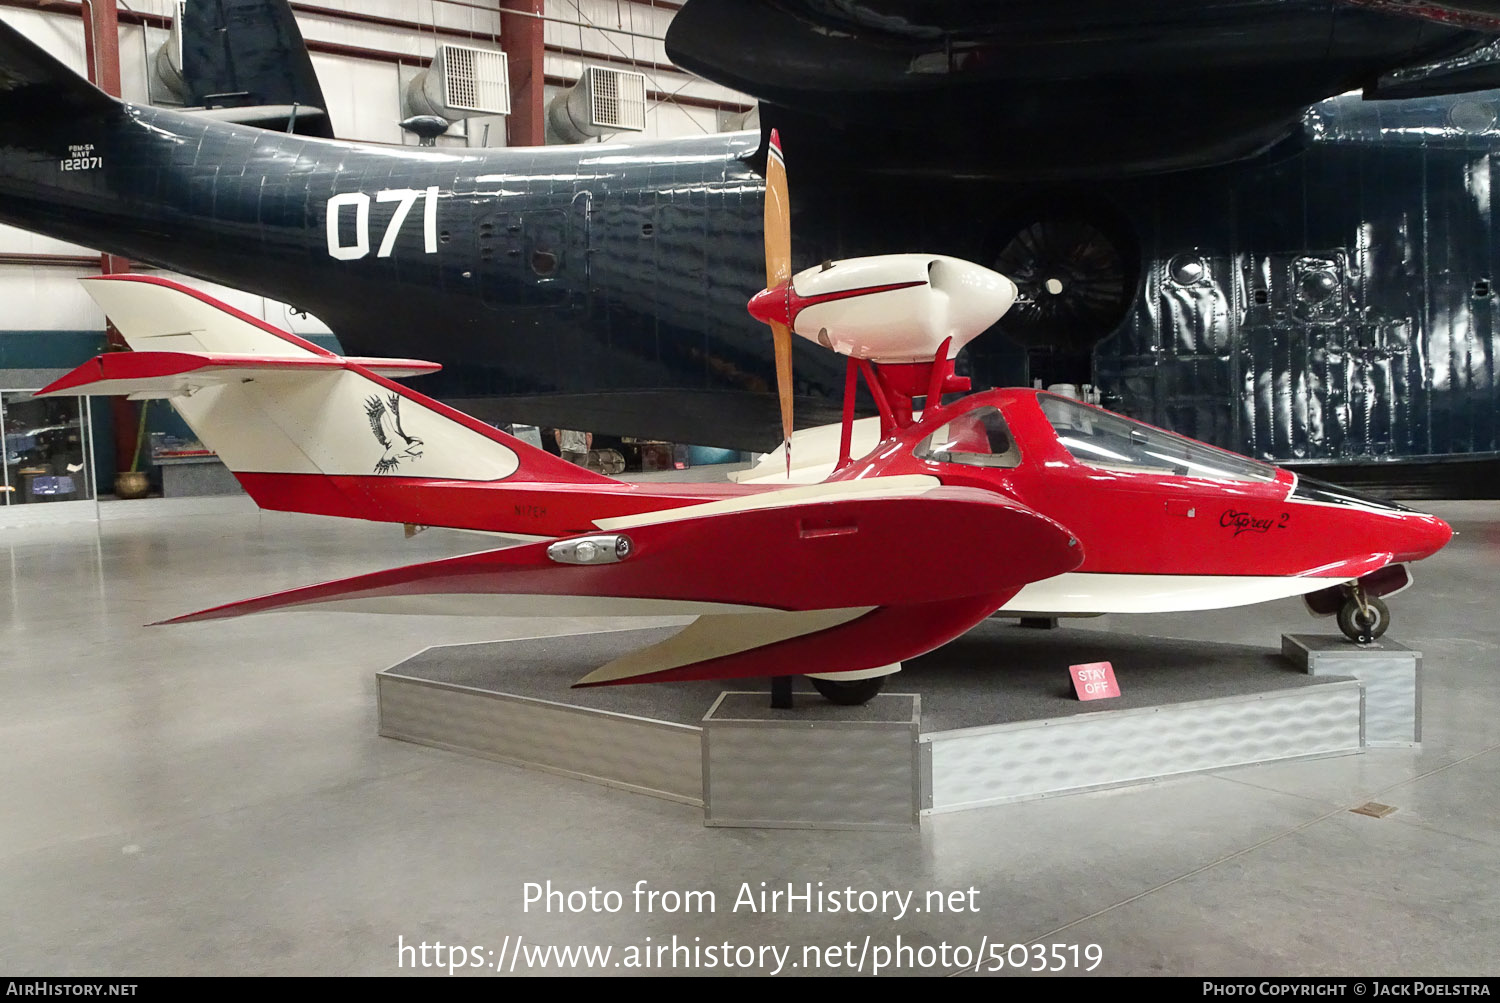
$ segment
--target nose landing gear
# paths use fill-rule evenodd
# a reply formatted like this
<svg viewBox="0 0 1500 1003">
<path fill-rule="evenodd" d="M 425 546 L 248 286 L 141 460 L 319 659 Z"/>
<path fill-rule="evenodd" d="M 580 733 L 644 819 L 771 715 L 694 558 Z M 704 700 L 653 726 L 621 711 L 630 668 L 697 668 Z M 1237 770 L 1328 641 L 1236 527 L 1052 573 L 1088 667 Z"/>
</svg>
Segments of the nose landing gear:
<svg viewBox="0 0 1500 1003">
<path fill-rule="evenodd" d="M 1413 581 L 1405 565 L 1396 564 L 1387 566 L 1358 579 L 1344 582 L 1305 595 L 1304 600 L 1310 613 L 1319 617 L 1335 616 L 1341 632 L 1350 640 L 1359 644 L 1370 644 L 1385 634 L 1392 616 L 1384 599 L 1405 590 Z"/>
<path fill-rule="evenodd" d="M 1390 614 L 1387 605 L 1379 598 L 1366 595 L 1358 583 L 1345 587 L 1348 596 L 1337 613 L 1337 623 L 1344 635 L 1359 644 L 1370 644 L 1385 633 L 1390 621 Z"/>
</svg>

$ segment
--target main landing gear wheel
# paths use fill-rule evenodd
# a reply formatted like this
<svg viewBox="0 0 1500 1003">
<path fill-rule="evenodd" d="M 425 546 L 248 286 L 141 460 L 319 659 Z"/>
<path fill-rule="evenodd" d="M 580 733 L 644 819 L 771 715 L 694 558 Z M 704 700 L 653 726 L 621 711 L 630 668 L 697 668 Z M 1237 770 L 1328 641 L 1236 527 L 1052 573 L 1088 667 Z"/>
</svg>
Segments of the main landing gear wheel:
<svg viewBox="0 0 1500 1003">
<path fill-rule="evenodd" d="M 815 689 L 828 700 L 838 705 L 853 706 L 865 704 L 881 691 L 888 676 L 881 675 L 863 679 L 848 681 L 814 677 L 809 677 Z"/>
<path fill-rule="evenodd" d="M 1389 625 L 1390 615 L 1387 605 L 1379 598 L 1368 598 L 1362 605 L 1358 597 L 1350 597 L 1341 607 L 1337 615 L 1337 622 L 1342 632 L 1350 639 L 1361 644 L 1369 644 L 1383 635 Z"/>
</svg>

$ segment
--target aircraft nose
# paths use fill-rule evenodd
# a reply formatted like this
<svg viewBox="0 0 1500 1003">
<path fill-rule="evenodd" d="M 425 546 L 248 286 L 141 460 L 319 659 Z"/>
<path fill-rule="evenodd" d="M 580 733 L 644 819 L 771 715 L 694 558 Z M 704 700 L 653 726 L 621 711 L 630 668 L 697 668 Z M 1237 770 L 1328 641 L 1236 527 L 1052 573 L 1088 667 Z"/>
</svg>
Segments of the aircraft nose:
<svg viewBox="0 0 1500 1003">
<path fill-rule="evenodd" d="M 1396 561 L 1415 561 L 1431 556 L 1448 544 L 1453 534 L 1451 527 L 1442 519 L 1431 514 L 1411 513 L 1403 517 L 1400 538 L 1401 551 L 1396 557 Z"/>
</svg>

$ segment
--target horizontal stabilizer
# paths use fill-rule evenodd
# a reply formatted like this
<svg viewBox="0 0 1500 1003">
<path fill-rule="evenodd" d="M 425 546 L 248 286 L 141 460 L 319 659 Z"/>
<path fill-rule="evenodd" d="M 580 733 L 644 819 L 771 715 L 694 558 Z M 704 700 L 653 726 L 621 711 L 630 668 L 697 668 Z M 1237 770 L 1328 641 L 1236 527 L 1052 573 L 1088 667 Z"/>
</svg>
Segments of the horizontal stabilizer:
<svg viewBox="0 0 1500 1003">
<path fill-rule="evenodd" d="M 293 105 L 252 105 L 246 106 L 184 109 L 184 114 L 194 117 L 251 126 L 278 132 L 287 132 L 333 138 L 327 113 L 322 108 Z"/>
<path fill-rule="evenodd" d="M 438 364 L 413 360 L 326 357 L 322 356 L 283 357 L 165 352 L 112 353 L 96 357 L 40 391 L 37 396 L 77 394 L 170 398 L 191 395 L 204 387 L 252 381 L 258 377 L 289 372 L 338 370 L 353 366 L 386 377 L 402 377 L 434 372 L 441 368 Z"/>
</svg>

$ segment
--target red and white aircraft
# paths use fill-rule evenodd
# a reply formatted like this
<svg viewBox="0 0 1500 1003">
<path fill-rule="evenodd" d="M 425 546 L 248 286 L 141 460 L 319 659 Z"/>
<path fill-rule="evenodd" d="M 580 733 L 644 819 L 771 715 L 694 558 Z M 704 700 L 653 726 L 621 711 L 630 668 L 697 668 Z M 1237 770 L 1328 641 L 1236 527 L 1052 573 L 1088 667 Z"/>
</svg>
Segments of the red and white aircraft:
<svg viewBox="0 0 1500 1003">
<path fill-rule="evenodd" d="M 534 537 L 541 540 L 294 589 L 178 617 L 181 622 L 293 609 L 534 616 L 699 614 L 673 638 L 602 665 L 579 685 L 809 673 L 825 695 L 852 703 L 868 699 L 900 662 L 944 644 L 999 610 L 1055 615 L 1211 609 L 1305 594 L 1316 612 L 1338 612 L 1346 632 L 1366 640 L 1384 630 L 1387 613 L 1377 598 L 1408 583 L 1403 565 L 1436 553 L 1452 535 L 1440 519 L 1360 497 L 1058 395 L 1032 390 L 994 390 L 943 402 L 944 395 L 969 388 L 952 370 L 959 348 L 992 325 L 1014 300 L 1016 287 L 1003 276 L 956 258 L 909 254 L 834 262 L 791 276 L 784 177 L 777 148 L 770 162 L 767 204 L 768 286 L 750 305 L 775 331 L 789 439 L 790 334 L 802 335 L 850 358 L 845 415 L 835 472 L 812 485 L 626 483 L 584 471 L 390 380 L 436 369 L 423 361 L 343 358 L 171 281 L 132 274 L 84 281 L 133 350 L 97 357 L 45 389 L 42 394 L 114 394 L 166 398 L 263 508 Z M 880 411 L 880 442 L 862 458 L 851 458 L 854 391 L 863 375 Z"/>
</svg>

